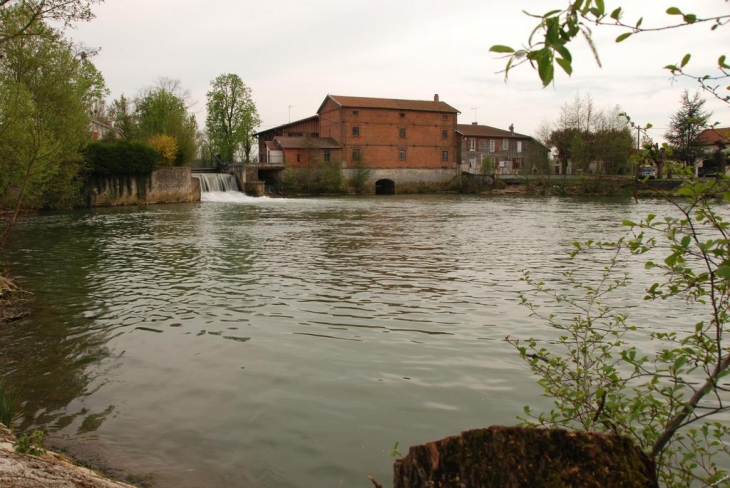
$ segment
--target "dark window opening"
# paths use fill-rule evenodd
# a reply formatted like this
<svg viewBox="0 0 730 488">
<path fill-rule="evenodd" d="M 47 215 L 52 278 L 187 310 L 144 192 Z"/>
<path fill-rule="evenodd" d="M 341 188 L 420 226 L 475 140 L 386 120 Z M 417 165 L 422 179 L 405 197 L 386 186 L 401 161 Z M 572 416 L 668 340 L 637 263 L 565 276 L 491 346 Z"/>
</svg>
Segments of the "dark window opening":
<svg viewBox="0 0 730 488">
<path fill-rule="evenodd" d="M 329 162 L 330 160 L 330 149 L 324 149 L 324 160 L 325 162 Z"/>
<path fill-rule="evenodd" d="M 360 130 L 358 126 L 353 126 L 352 129 L 352 137 L 359 137 L 360 135 Z"/>
<path fill-rule="evenodd" d="M 352 154 L 352 159 L 355 161 L 359 161 L 360 159 L 360 150 L 358 149 L 353 149 Z"/>
<path fill-rule="evenodd" d="M 405 161 L 406 159 L 406 150 L 399 150 L 399 160 L 401 161 Z"/>
<path fill-rule="evenodd" d="M 442 158 L 441 158 L 443 162 L 448 162 L 449 158 L 449 152 L 445 150 L 446 151 L 442 151 Z"/>
<path fill-rule="evenodd" d="M 442 130 L 442 140 L 444 140 L 448 139 L 448 130 Z"/>
<path fill-rule="evenodd" d="M 404 128 L 399 128 L 399 137 L 401 138 L 405 138 L 406 136 L 406 129 Z"/>
</svg>

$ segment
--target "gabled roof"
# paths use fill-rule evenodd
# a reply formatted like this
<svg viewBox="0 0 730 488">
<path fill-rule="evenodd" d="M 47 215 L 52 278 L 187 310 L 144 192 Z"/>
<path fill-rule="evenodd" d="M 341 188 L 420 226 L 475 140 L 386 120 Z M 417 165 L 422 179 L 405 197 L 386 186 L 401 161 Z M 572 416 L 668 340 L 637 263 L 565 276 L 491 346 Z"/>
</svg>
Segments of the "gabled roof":
<svg viewBox="0 0 730 488">
<path fill-rule="evenodd" d="M 328 95 L 318 110 L 318 113 L 329 99 L 342 107 L 353 108 L 371 108 L 414 111 L 422 111 L 446 113 L 461 113 L 446 103 L 441 101 L 393 99 L 379 98 L 360 97 L 333 95 Z"/>
<path fill-rule="evenodd" d="M 481 137 L 504 138 L 510 138 L 533 139 L 529 136 L 484 125 L 466 124 L 457 124 L 457 132 L 468 137 Z"/>
<path fill-rule="evenodd" d="M 254 134 L 254 136 L 258 136 L 265 133 L 278 130 L 282 130 L 285 128 L 313 120 L 318 119 L 319 115 L 315 115 L 306 118 L 284 124 L 260 131 Z"/>
<path fill-rule="evenodd" d="M 274 140 L 270 140 L 272 141 L 265 141 L 265 146 L 270 150 L 280 150 L 279 146 L 278 146 Z"/>
<path fill-rule="evenodd" d="M 718 142 L 730 145 L 730 127 L 716 127 L 714 128 L 706 129 L 698 135 L 698 140 L 701 145 L 707 146 L 716 145 Z"/>
<path fill-rule="evenodd" d="M 280 136 L 273 139 L 281 149 L 336 149 L 342 147 L 334 139 L 330 138 L 308 137 L 290 137 Z"/>
</svg>

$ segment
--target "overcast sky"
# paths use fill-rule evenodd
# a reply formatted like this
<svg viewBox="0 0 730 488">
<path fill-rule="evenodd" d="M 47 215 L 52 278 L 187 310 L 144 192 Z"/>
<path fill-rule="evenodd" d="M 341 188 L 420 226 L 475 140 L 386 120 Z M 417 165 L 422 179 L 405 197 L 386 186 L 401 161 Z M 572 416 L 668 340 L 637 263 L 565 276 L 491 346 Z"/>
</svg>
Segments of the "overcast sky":
<svg viewBox="0 0 730 488">
<path fill-rule="evenodd" d="M 708 25 L 637 35 L 617 45 L 613 39 L 623 31 L 610 27 L 593 30 L 603 67 L 598 68 L 585 41 L 573 45 L 574 67 L 573 77 L 558 72 L 554 86 L 543 89 L 535 72 L 524 66 L 512 72 L 506 84 L 500 71 L 505 61 L 487 51 L 494 43 L 520 47 L 536 23 L 521 11 L 539 14 L 567 4 L 567 0 L 461 0 L 454 2 L 430 0 L 298 0 L 109 0 L 95 8 L 96 19 L 69 32 L 75 42 L 102 49 L 94 61 L 103 74 L 113 97 L 136 95 L 141 88 L 153 85 L 160 76 L 178 80 L 190 93 L 199 122 L 204 123 L 206 98 L 212 79 L 223 73 L 237 73 L 251 89 L 264 129 L 314 115 L 327 94 L 430 100 L 434 94 L 460 111 L 459 123 L 477 122 L 505 129 L 513 123 L 516 132 L 534 135 L 541 124 L 558 118 L 560 107 L 579 93 L 590 93 L 596 106 L 605 110 L 618 105 L 640 124 L 653 123 L 652 137 L 660 141 L 685 87 L 696 89 L 692 81 L 673 81 L 663 65 L 678 63 L 687 52 L 694 53 L 689 67 L 695 73 L 708 73 L 730 41 L 730 26 L 711 32 Z M 607 1 L 608 7 L 624 6 L 629 21 L 644 16 L 644 26 L 664 25 L 670 18 L 664 12 L 669 3 L 657 0 L 633 1 Z M 698 14 L 730 14 L 730 4 L 724 0 L 675 1 L 670 4 Z M 707 97 L 706 107 L 714 112 L 713 120 L 730 126 L 728 106 Z"/>
</svg>

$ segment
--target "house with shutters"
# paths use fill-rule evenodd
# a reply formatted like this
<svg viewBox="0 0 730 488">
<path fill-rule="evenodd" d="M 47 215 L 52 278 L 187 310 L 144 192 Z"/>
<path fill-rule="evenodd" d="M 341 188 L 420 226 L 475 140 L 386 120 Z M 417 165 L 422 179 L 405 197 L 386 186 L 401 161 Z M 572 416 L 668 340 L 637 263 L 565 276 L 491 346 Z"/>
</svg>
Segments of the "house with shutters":
<svg viewBox="0 0 730 488">
<path fill-rule="evenodd" d="M 459 141 L 459 159 L 463 171 L 470 174 L 476 174 L 481 173 L 483 163 L 492 164 L 496 174 L 515 174 L 524 173 L 532 168 L 525 168 L 526 156 L 532 145 L 540 144 L 531 137 L 523 134 L 516 133 L 512 125 L 506 130 L 484 125 L 474 122 L 470 124 L 458 124 L 456 131 Z"/>
</svg>

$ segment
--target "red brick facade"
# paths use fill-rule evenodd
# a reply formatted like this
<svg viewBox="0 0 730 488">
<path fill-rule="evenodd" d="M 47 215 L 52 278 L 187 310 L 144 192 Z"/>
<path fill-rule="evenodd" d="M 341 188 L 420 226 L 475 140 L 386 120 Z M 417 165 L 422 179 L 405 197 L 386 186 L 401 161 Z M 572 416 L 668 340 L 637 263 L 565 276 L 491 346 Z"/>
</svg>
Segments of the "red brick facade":
<svg viewBox="0 0 730 488">
<path fill-rule="evenodd" d="M 332 138 L 339 142 L 342 148 L 343 167 L 356 165 L 358 157 L 370 168 L 398 168 L 431 169 L 453 168 L 457 160 L 456 120 L 458 111 L 442 102 L 382 99 L 355 97 L 328 96 L 319 109 L 320 127 L 320 136 Z"/>
</svg>

